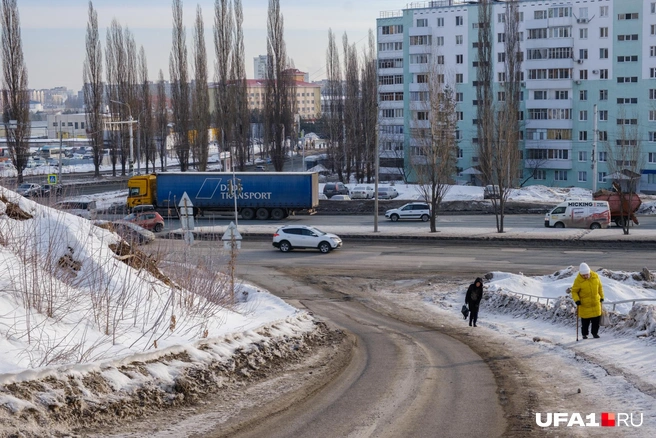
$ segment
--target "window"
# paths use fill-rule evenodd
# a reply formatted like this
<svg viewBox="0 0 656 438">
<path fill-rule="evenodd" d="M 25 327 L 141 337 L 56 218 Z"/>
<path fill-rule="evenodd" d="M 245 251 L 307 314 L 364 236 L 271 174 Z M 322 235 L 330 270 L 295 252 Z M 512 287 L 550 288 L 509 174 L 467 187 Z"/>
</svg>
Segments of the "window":
<svg viewBox="0 0 656 438">
<path fill-rule="evenodd" d="M 535 29 L 529 29 L 528 39 L 546 39 L 548 34 L 548 30 L 545 28 L 537 28 Z M 505 42 L 505 34 L 503 38 Z M 504 41 L 500 41 L 498 42 L 502 42 Z"/>
<path fill-rule="evenodd" d="M 602 182 L 601 183 L 605 182 L 606 176 L 607 176 L 607 172 L 598 172 L 598 182 Z"/>
<path fill-rule="evenodd" d="M 498 33 L 497 37 L 498 43 L 504 43 L 505 41 L 505 33 Z"/>
<path fill-rule="evenodd" d="M 617 57 L 617 61 L 618 63 L 629 62 L 637 62 L 638 60 L 638 56 L 636 55 L 633 55 L 629 56 L 619 56 Z"/>
<path fill-rule="evenodd" d="M 579 151 L 578 154 L 578 161 L 581 162 L 586 162 L 587 160 L 587 151 Z"/>
<path fill-rule="evenodd" d="M 608 141 L 608 132 L 606 131 L 598 131 L 597 133 L 599 142 L 600 141 Z M 601 159 L 598 161 L 602 161 Z"/>
<path fill-rule="evenodd" d="M 456 26 L 462 26 L 464 22 L 463 17 L 464 16 L 456 16 Z"/>
<path fill-rule="evenodd" d="M 637 119 L 619 119 L 618 117 L 617 121 L 617 125 L 637 125 Z"/>
<path fill-rule="evenodd" d="M 601 69 L 600 72 L 600 79 L 609 79 L 609 73 L 608 69 Z"/>
<path fill-rule="evenodd" d="M 431 45 L 432 43 L 432 36 L 430 35 L 421 35 L 417 36 L 410 36 L 410 40 L 409 41 L 411 46 L 422 45 Z"/>
<path fill-rule="evenodd" d="M 649 153 L 648 156 L 648 162 L 651 163 L 655 163 L 656 161 L 656 153 Z"/>
<path fill-rule="evenodd" d="M 504 72 L 498 72 L 498 82 L 505 82 L 506 80 L 506 73 Z"/>
<path fill-rule="evenodd" d="M 651 67 L 650 70 L 650 78 L 656 78 L 656 68 Z"/>
<path fill-rule="evenodd" d="M 456 54 L 456 63 L 459 64 L 463 64 L 463 56 L 462 54 L 458 54 L 457 56 Z"/>
<path fill-rule="evenodd" d="M 437 36 L 436 39 L 436 44 L 439 46 L 443 46 L 444 44 L 444 37 L 442 36 Z"/>
<path fill-rule="evenodd" d="M 587 133 L 588 135 L 587 131 L 580 131 L 579 134 L 579 141 L 587 141 L 588 138 Z"/>
<path fill-rule="evenodd" d="M 553 7 L 548 9 L 548 17 L 550 18 L 567 17 L 571 17 L 572 15 L 572 8 L 570 7 Z"/>
<path fill-rule="evenodd" d="M 464 94 L 462 92 L 458 92 L 457 94 L 456 92 L 456 102 L 463 102 Z"/>
<path fill-rule="evenodd" d="M 437 27 L 443 27 L 444 25 L 444 17 L 441 17 L 437 18 Z"/>
<path fill-rule="evenodd" d="M 579 52 L 579 59 L 588 59 L 588 50 L 586 49 L 580 49 Z"/>
<path fill-rule="evenodd" d="M 505 52 L 500 52 L 498 53 L 497 54 L 497 58 L 499 63 L 501 63 L 505 62 Z"/>
<path fill-rule="evenodd" d="M 387 25 L 381 27 L 381 34 L 385 35 L 398 34 L 403 33 L 403 25 Z"/>
<path fill-rule="evenodd" d="M 649 92 L 649 99 L 652 100 L 656 100 L 656 89 L 650 89 Z"/>
<path fill-rule="evenodd" d="M 656 55 L 656 46 L 650 46 L 650 57 L 655 57 Z"/>
<path fill-rule="evenodd" d="M 549 30 L 549 38 L 571 38 L 572 36 L 571 31 L 571 27 L 569 26 L 558 26 L 554 27 L 550 27 L 548 30 Z"/>
<path fill-rule="evenodd" d="M 578 174 L 578 181 L 581 182 L 586 182 L 587 180 L 587 172 L 585 171 L 579 171 Z"/>
<path fill-rule="evenodd" d="M 460 121 L 464 120 L 464 113 L 462 111 L 458 111 L 456 112 L 457 120 Z"/>
<path fill-rule="evenodd" d="M 463 74 L 459 73 L 460 74 L 456 74 L 456 78 L 455 82 L 458 83 L 462 83 L 464 82 L 464 78 Z"/>
<path fill-rule="evenodd" d="M 638 41 L 638 34 L 628 34 L 624 35 L 618 35 L 617 38 L 618 41 Z M 656 29 L 656 26 L 652 25 L 652 31 Z M 654 34 L 653 31 L 652 34 Z"/>
<path fill-rule="evenodd" d="M 420 19 L 417 19 L 417 27 L 428 27 L 428 19 L 424 18 Z"/>
<path fill-rule="evenodd" d="M 635 20 L 639 19 L 639 14 L 637 13 L 620 13 L 622 14 L 618 14 L 618 20 Z"/>
<path fill-rule="evenodd" d="M 442 55 L 438 55 L 437 58 L 437 64 L 442 65 L 444 64 L 444 56 Z"/>
<path fill-rule="evenodd" d="M 428 111 L 417 111 L 416 114 L 416 120 L 428 120 Z"/>
<path fill-rule="evenodd" d="M 638 98 L 617 98 L 617 103 L 620 104 L 637 104 L 638 102 Z"/>
<path fill-rule="evenodd" d="M 600 6 L 600 17 L 608 17 L 609 15 L 609 10 L 608 6 Z"/>
<path fill-rule="evenodd" d="M 636 83 L 638 82 L 638 78 L 637 76 L 635 77 L 618 77 L 617 79 L 617 83 Z"/>
<path fill-rule="evenodd" d="M 608 121 L 608 111 L 606 110 L 599 110 L 598 113 L 599 121 Z"/>
<path fill-rule="evenodd" d="M 580 28 L 579 31 L 579 38 L 582 39 L 587 39 L 588 37 L 588 28 Z"/>
<path fill-rule="evenodd" d="M 558 100 L 565 100 L 569 99 L 568 92 L 567 90 L 559 90 L 555 91 L 555 98 Z"/>
<path fill-rule="evenodd" d="M 652 35 L 656 35 L 656 25 L 650 25 L 650 34 Z"/>
<path fill-rule="evenodd" d="M 649 113 L 649 121 L 656 121 L 656 110 L 650 110 Z"/>
<path fill-rule="evenodd" d="M 602 59 L 607 59 L 609 56 L 609 52 L 608 48 L 600 48 L 599 51 L 599 58 Z"/>
<path fill-rule="evenodd" d="M 427 64 L 429 58 L 428 54 L 413 54 L 415 55 L 410 55 L 410 59 L 409 60 L 411 65 L 414 64 Z"/>
<path fill-rule="evenodd" d="M 601 162 L 606 162 L 607 160 L 607 152 L 603 151 L 605 152 L 599 152 L 598 155 L 598 161 Z"/>
<path fill-rule="evenodd" d="M 416 77 L 416 83 L 428 83 L 428 74 L 417 74 Z"/>
<path fill-rule="evenodd" d="M 579 73 L 579 79 L 583 80 L 587 80 L 588 78 L 588 71 L 586 70 L 580 70 Z"/>
<path fill-rule="evenodd" d="M 654 14 L 656 13 L 656 2 L 652 2 L 650 5 L 651 9 L 651 13 Z"/>
<path fill-rule="evenodd" d="M 505 23 L 506 21 L 505 13 L 499 13 L 498 16 L 498 23 Z"/>
<path fill-rule="evenodd" d="M 579 90 L 579 100 L 583 101 L 587 101 L 588 97 L 588 91 L 586 90 Z"/>
<path fill-rule="evenodd" d="M 600 38 L 608 38 L 608 27 L 601 27 L 600 30 Z"/>
<path fill-rule="evenodd" d="M 537 10 L 535 11 L 534 12 L 534 19 L 538 20 L 541 19 L 546 19 L 547 17 L 547 11 L 545 10 Z"/>
<path fill-rule="evenodd" d="M 587 121 L 588 117 L 588 113 L 587 110 L 583 110 L 579 111 L 579 120 L 582 121 Z"/>
<path fill-rule="evenodd" d="M 503 102 L 506 100 L 506 93 L 504 92 L 498 92 L 498 101 Z"/>
<path fill-rule="evenodd" d="M 546 90 L 536 90 L 533 92 L 533 96 L 534 100 L 544 100 L 548 99 L 548 94 Z"/>
<path fill-rule="evenodd" d="M 456 45 L 462 45 L 463 43 L 463 35 L 456 35 L 455 37 Z"/>
<path fill-rule="evenodd" d="M 555 170 L 554 174 L 555 178 L 553 178 L 557 181 L 567 181 L 567 171 L 563 170 Z"/>
</svg>

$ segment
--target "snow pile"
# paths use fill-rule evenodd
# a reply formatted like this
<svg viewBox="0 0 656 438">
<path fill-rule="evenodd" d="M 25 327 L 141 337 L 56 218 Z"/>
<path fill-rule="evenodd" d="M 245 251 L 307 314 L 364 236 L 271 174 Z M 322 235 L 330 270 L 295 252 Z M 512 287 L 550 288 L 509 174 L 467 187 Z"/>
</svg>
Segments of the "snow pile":
<svg viewBox="0 0 656 438">
<path fill-rule="evenodd" d="M 248 298 L 232 304 L 226 277 L 221 272 L 194 272 L 195 262 L 181 254 L 179 268 L 166 274 L 157 269 L 157 262 L 124 242 L 115 234 L 95 226 L 91 222 L 27 200 L 8 190 L 0 187 L 0 348 L 0 373 L 16 372 L 32 368 L 93 362 L 146 351 L 152 351 L 204 339 L 214 338 L 235 331 L 246 331 L 296 314 L 297 310 L 270 294 L 242 285 L 236 294 L 248 293 Z"/>
</svg>

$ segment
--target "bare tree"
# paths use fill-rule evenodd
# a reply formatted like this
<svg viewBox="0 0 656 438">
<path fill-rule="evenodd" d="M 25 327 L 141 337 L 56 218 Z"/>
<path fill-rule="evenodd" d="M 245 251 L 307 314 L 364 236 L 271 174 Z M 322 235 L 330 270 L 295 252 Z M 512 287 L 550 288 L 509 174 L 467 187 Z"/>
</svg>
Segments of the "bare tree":
<svg viewBox="0 0 656 438">
<path fill-rule="evenodd" d="M 374 172 L 374 163 L 379 152 L 376 143 L 376 133 L 378 117 L 377 86 L 376 52 L 375 37 L 371 29 L 369 33 L 368 45 L 363 58 L 361 85 L 361 98 L 362 132 L 364 151 L 363 155 L 364 171 L 367 182 L 371 182 Z"/>
<path fill-rule="evenodd" d="M 295 82 L 293 76 L 287 70 L 289 64 L 286 53 L 286 45 L 284 39 L 284 21 L 281 13 L 279 0 L 269 0 L 267 31 L 267 69 L 264 112 L 265 124 L 265 142 L 268 146 L 273 165 L 276 171 L 282 171 L 285 158 L 285 141 L 286 135 L 291 135 L 293 128 L 296 99 Z"/>
<path fill-rule="evenodd" d="M 422 110 L 413 112 L 411 122 L 411 142 L 415 144 L 411 149 L 411 166 L 417 177 L 418 189 L 424 201 L 430 205 L 430 232 L 436 232 L 437 218 L 444 198 L 453 182 L 453 176 L 456 170 L 457 154 L 457 119 L 455 89 L 448 82 L 443 68 L 437 61 L 438 57 L 436 53 L 430 56 L 429 70 L 424 74 L 428 98 Z"/>
<path fill-rule="evenodd" d="M 522 168 L 519 131 L 520 131 L 521 77 L 522 52 L 520 46 L 519 24 L 520 20 L 517 0 L 509 0 L 505 7 L 505 59 L 504 63 L 506 79 L 502 86 L 498 102 L 498 111 L 496 111 L 495 136 L 491 146 L 491 159 L 490 165 L 492 181 L 499 187 L 499 198 L 492 198 L 496 218 L 497 231 L 503 233 L 504 227 L 505 207 L 510 190 L 522 176 Z"/>
<path fill-rule="evenodd" d="M 641 176 L 640 172 L 644 165 L 644 157 L 642 143 L 639 134 L 638 114 L 627 114 L 623 104 L 618 112 L 616 140 L 614 145 L 608 142 L 604 142 L 607 155 L 607 164 L 613 189 L 617 192 L 620 216 L 616 221 L 617 225 L 622 227 L 624 235 L 628 235 L 630 231 L 631 221 L 638 223 L 632 206 L 637 202 L 637 184 Z"/>
<path fill-rule="evenodd" d="M 343 180 L 343 162 L 344 158 L 343 149 L 343 94 L 341 68 L 337 46 L 334 33 L 329 28 L 328 37 L 328 46 L 326 54 L 327 80 L 326 91 L 326 98 L 328 102 L 328 112 L 327 116 L 328 134 L 328 141 L 327 148 L 328 158 L 333 171 L 337 171 L 340 180 Z"/>
<path fill-rule="evenodd" d="M 180 164 L 180 171 L 187 171 L 189 166 L 190 145 L 189 138 L 189 117 L 190 109 L 189 100 L 190 96 L 189 89 L 187 59 L 186 32 L 183 22 L 182 0 L 173 0 L 172 6 L 173 14 L 172 48 L 170 60 L 171 97 L 172 101 L 173 117 L 175 140 L 175 151 Z"/>
<path fill-rule="evenodd" d="M 153 123 L 153 106 L 148 72 L 147 61 L 144 48 L 141 46 L 139 54 L 139 71 L 141 87 L 140 94 L 141 109 L 140 113 L 139 132 L 139 141 L 141 145 L 141 151 L 145 158 L 146 173 L 149 173 L 149 166 L 152 162 L 153 171 L 156 165 L 156 152 Z"/>
<path fill-rule="evenodd" d="M 2 0 L 2 42 L 3 86 L 3 121 L 7 137 L 7 144 L 10 157 L 17 171 L 17 183 L 23 183 L 23 172 L 26 167 L 29 156 L 29 145 L 28 140 L 30 136 L 28 77 L 23 55 L 19 12 L 16 0 Z"/>
<path fill-rule="evenodd" d="M 160 69 L 158 78 L 157 89 L 157 101 L 155 113 L 156 136 L 159 148 L 160 165 L 161 171 L 166 171 L 167 140 L 168 126 L 168 118 L 167 97 L 165 87 L 165 83 L 162 70 Z"/>
<path fill-rule="evenodd" d="M 493 171 L 492 145 L 494 137 L 494 111 L 492 90 L 494 73 L 491 16 L 492 18 L 492 0 L 480 0 L 478 7 L 478 28 L 476 81 L 477 117 L 477 150 L 479 166 L 484 184 L 490 184 L 494 178 Z"/>
<path fill-rule="evenodd" d="M 100 168 L 103 152 L 103 117 L 102 113 L 103 97 L 103 92 L 102 71 L 103 67 L 102 58 L 102 51 L 98 28 L 97 12 L 94 10 L 93 3 L 89 1 L 88 19 L 86 37 L 86 58 L 84 62 L 83 72 L 84 90 L 84 98 L 86 109 L 87 135 L 91 143 L 94 167 L 94 177 L 100 177 Z"/>
<path fill-rule="evenodd" d="M 232 109 L 232 105 L 229 87 L 230 85 L 231 63 L 231 51 L 233 48 L 233 19 L 231 2 L 228 0 L 215 0 L 215 9 L 214 38 L 216 60 L 215 77 L 215 97 L 216 105 L 215 122 L 219 132 L 221 148 L 224 152 L 228 150 L 232 134 L 231 126 L 233 125 Z"/>
<path fill-rule="evenodd" d="M 234 0 L 234 29 L 235 33 L 234 46 L 232 52 L 232 71 L 234 120 L 234 140 L 237 164 L 238 168 L 242 171 L 245 170 L 245 165 L 249 155 L 250 119 L 248 107 L 247 92 L 246 73 L 244 55 L 245 55 L 243 25 L 243 9 L 241 0 Z"/>
<path fill-rule="evenodd" d="M 360 88 L 359 77 L 360 67 L 355 44 L 349 45 L 348 37 L 346 33 L 343 36 L 344 64 L 345 83 L 344 90 L 344 140 L 343 144 L 345 160 L 344 161 L 344 178 L 349 182 L 354 166 L 356 170 L 356 180 L 362 181 L 361 170 L 361 165 L 362 155 L 360 146 L 361 142 L 361 117 L 359 105 L 360 99 Z"/>
<path fill-rule="evenodd" d="M 209 132 L 210 124 L 209 101 L 208 72 L 207 74 L 207 58 L 204 33 L 204 27 L 201 7 L 198 4 L 196 14 L 196 20 L 194 30 L 194 52 L 195 84 L 192 95 L 192 106 L 194 130 L 192 151 L 197 168 L 201 171 L 207 171 L 209 148 Z"/>
<path fill-rule="evenodd" d="M 129 112 L 126 103 L 121 101 L 121 91 L 126 81 L 126 74 L 127 54 L 125 53 L 124 36 L 122 26 L 114 18 L 107 32 L 107 40 L 105 53 L 106 63 L 107 90 L 112 124 L 112 128 L 110 134 L 110 158 L 112 166 L 112 174 L 116 177 L 116 166 L 119 160 L 123 156 L 126 149 L 125 140 L 127 128 L 119 123 L 128 119 Z M 122 161 L 123 175 L 125 172 L 125 161 Z"/>
</svg>

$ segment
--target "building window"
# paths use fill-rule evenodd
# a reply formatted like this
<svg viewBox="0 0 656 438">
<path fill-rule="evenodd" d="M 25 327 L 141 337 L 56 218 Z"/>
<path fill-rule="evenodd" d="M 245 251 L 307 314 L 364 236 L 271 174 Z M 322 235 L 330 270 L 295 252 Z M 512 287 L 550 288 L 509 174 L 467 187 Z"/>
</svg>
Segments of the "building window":
<svg viewBox="0 0 656 438">
<path fill-rule="evenodd" d="M 617 103 L 620 104 L 637 104 L 638 102 L 638 98 L 617 98 Z"/>
<path fill-rule="evenodd" d="M 437 36 L 436 39 L 436 44 L 439 46 L 443 46 L 444 44 L 444 37 L 442 36 Z"/>
<path fill-rule="evenodd" d="M 504 43 L 505 41 L 505 33 L 498 33 L 498 43 Z"/>
<path fill-rule="evenodd" d="M 617 40 L 620 41 L 638 41 L 640 35 L 636 34 L 623 34 L 617 36 Z M 654 34 L 654 30 L 656 30 L 656 25 L 651 25 L 652 35 Z"/>
<path fill-rule="evenodd" d="M 588 71 L 586 70 L 580 70 L 579 73 L 579 79 L 583 80 L 587 80 L 588 78 Z"/>
<path fill-rule="evenodd" d="M 587 39 L 588 37 L 588 28 L 580 28 L 579 31 L 579 39 Z"/>
<path fill-rule="evenodd" d="M 587 131 L 580 131 L 579 134 L 579 141 L 587 141 L 588 137 L 587 136 Z"/>
<path fill-rule="evenodd" d="M 444 19 L 443 17 L 439 17 L 438 19 L 437 17 L 437 27 L 443 27 L 444 25 Z"/>
<path fill-rule="evenodd" d="M 605 80 L 609 79 L 609 73 L 608 69 L 601 69 L 600 72 L 600 79 L 605 79 Z"/>
<path fill-rule="evenodd" d="M 464 22 L 463 16 L 456 16 L 456 26 L 462 26 Z"/>
<path fill-rule="evenodd" d="M 609 56 L 609 52 L 608 48 L 600 48 L 599 51 L 599 55 L 600 59 L 607 59 Z"/>
<path fill-rule="evenodd" d="M 608 6 L 600 6 L 600 17 L 608 17 L 609 15 L 609 10 Z"/>
<path fill-rule="evenodd" d="M 417 19 L 417 27 L 428 27 L 428 19 L 424 18 L 420 18 L 422 19 Z"/>
<path fill-rule="evenodd" d="M 505 23 L 506 21 L 505 13 L 499 13 L 498 16 L 498 23 Z"/>
<path fill-rule="evenodd" d="M 597 131 L 598 140 L 601 141 L 608 141 L 608 132 L 606 131 Z"/>
<path fill-rule="evenodd" d="M 501 63 L 505 62 L 505 52 L 501 52 L 497 53 L 498 62 Z"/>
<path fill-rule="evenodd" d="M 546 180 L 546 171 L 543 169 L 536 169 L 534 173 L 534 179 L 537 180 Z"/>
<path fill-rule="evenodd" d="M 649 121 L 656 121 L 656 110 L 650 110 L 649 113 Z"/>
<path fill-rule="evenodd" d="M 554 172 L 555 180 L 558 181 L 567 181 L 567 171 L 563 170 L 557 170 Z"/>
<path fill-rule="evenodd" d="M 457 92 L 456 95 L 456 102 L 463 102 L 464 94 L 461 92 Z"/>
<path fill-rule="evenodd" d="M 618 20 L 635 20 L 639 19 L 639 14 L 637 13 L 620 13 L 622 14 L 618 14 Z"/>
<path fill-rule="evenodd" d="M 548 92 L 545 90 L 536 90 L 533 92 L 533 96 L 534 100 L 544 100 L 548 99 Z"/>
<path fill-rule="evenodd" d="M 603 183 L 604 183 L 607 175 L 607 172 L 598 172 L 598 182 Z"/>
<path fill-rule="evenodd" d="M 601 162 L 606 162 L 607 160 L 607 152 L 603 151 L 604 152 L 598 152 L 598 161 Z"/>
<path fill-rule="evenodd" d="M 442 55 L 438 55 L 437 58 L 437 64 L 439 65 L 443 65 L 444 63 L 444 56 Z"/>
<path fill-rule="evenodd" d="M 629 62 L 637 62 L 638 60 L 638 56 L 636 55 L 632 55 L 628 56 L 619 56 L 617 57 L 617 61 L 618 63 Z"/>
<path fill-rule="evenodd" d="M 586 49 L 580 49 L 579 52 L 579 59 L 588 59 L 588 50 Z"/>
<path fill-rule="evenodd" d="M 654 67 L 650 68 L 650 78 L 656 78 L 656 68 L 652 68 Z"/>
<path fill-rule="evenodd" d="M 498 72 L 498 82 L 505 82 L 506 80 L 506 73 L 504 72 Z"/>
<path fill-rule="evenodd" d="M 505 102 L 506 98 L 506 93 L 504 92 L 498 92 L 498 101 L 501 102 Z"/>
<path fill-rule="evenodd" d="M 587 160 L 587 151 L 579 151 L 578 156 L 578 161 L 581 162 L 586 162 Z"/>
<path fill-rule="evenodd" d="M 601 27 L 600 30 L 600 38 L 608 38 L 608 27 Z"/>
<path fill-rule="evenodd" d="M 463 43 L 463 35 L 456 35 L 456 45 L 462 45 Z"/>
<path fill-rule="evenodd" d="M 656 153 L 649 153 L 648 156 L 648 162 L 651 163 L 656 163 Z"/>
<path fill-rule="evenodd" d="M 600 110 L 598 111 L 599 121 L 607 121 L 608 119 L 608 111 L 606 110 Z"/>
<path fill-rule="evenodd" d="M 652 100 L 656 100 L 656 89 L 650 89 L 649 92 L 649 99 Z"/>
<path fill-rule="evenodd" d="M 555 93 L 555 99 L 558 100 L 565 100 L 569 99 L 568 91 L 566 90 L 556 90 Z"/>
<path fill-rule="evenodd" d="M 588 117 L 588 113 L 587 110 L 583 110 L 579 111 L 579 120 L 582 121 L 587 121 Z"/>
<path fill-rule="evenodd" d="M 587 172 L 585 171 L 579 171 L 578 174 L 578 182 L 586 182 L 587 180 Z"/>
<path fill-rule="evenodd" d="M 462 83 L 464 82 L 464 78 L 463 74 L 459 73 L 460 74 L 456 74 L 456 83 Z"/>
<path fill-rule="evenodd" d="M 456 64 L 463 64 L 463 56 L 462 54 L 458 54 L 457 56 L 456 54 Z"/>
<path fill-rule="evenodd" d="M 618 77 L 617 79 L 617 83 L 637 83 L 638 81 L 638 77 L 636 76 L 634 77 Z"/>
<path fill-rule="evenodd" d="M 579 90 L 579 100 L 583 101 L 587 101 L 588 97 L 588 91 L 586 90 Z"/>
</svg>

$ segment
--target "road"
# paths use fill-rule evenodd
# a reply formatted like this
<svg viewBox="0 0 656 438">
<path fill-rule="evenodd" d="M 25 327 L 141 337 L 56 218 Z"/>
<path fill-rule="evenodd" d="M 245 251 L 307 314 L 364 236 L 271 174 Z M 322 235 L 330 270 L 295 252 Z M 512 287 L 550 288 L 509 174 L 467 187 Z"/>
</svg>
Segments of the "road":
<svg viewBox="0 0 656 438">
<path fill-rule="evenodd" d="M 535 420 L 526 412 L 540 411 L 535 396 L 540 390 L 531 386 L 541 380 L 522 366 L 520 360 L 509 356 L 501 344 L 488 342 L 452 326 L 450 321 L 434 321 L 423 315 L 411 314 L 397 306 L 385 306 L 375 291 L 378 286 L 416 279 L 472 278 L 494 270 L 532 274 L 549 274 L 585 259 L 592 267 L 602 266 L 620 270 L 638 270 L 651 255 L 651 251 L 584 250 L 561 250 L 557 248 L 511 247 L 501 244 L 477 247 L 452 244 L 381 242 L 349 245 L 325 255 L 313 251 L 277 252 L 268 242 L 246 241 L 238 255 L 237 272 L 239 277 L 265 288 L 300 308 L 307 308 L 317 317 L 349 331 L 357 340 L 353 359 L 340 375 L 320 390 L 286 406 L 278 413 L 249 419 L 246 427 L 233 426 L 228 432 L 220 425 L 212 436 L 251 437 L 263 436 L 274 437 L 393 437 L 402 436 L 425 437 L 514 436 L 539 436 L 543 431 L 532 429 Z M 200 252 L 216 251 L 217 242 L 198 242 L 193 246 Z"/>
</svg>

